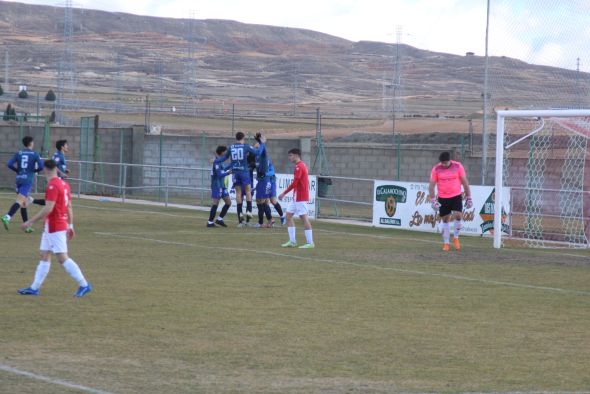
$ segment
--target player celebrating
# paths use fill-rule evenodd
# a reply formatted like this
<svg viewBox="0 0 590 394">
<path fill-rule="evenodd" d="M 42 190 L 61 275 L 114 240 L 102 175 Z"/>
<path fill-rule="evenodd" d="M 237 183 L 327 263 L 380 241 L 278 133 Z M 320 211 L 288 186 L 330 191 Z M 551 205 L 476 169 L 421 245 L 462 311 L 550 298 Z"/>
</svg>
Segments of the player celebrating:
<svg viewBox="0 0 590 394">
<path fill-rule="evenodd" d="M 222 163 L 231 157 L 231 166 L 235 182 L 234 186 L 236 193 L 236 199 L 239 224 L 241 225 L 243 220 L 242 209 L 242 189 L 245 191 L 247 207 L 246 214 L 250 219 L 252 216 L 252 181 L 247 162 L 247 154 L 250 153 L 257 156 L 262 148 L 256 149 L 249 145 L 245 144 L 245 135 L 241 132 L 237 132 L 235 136 L 237 143 L 230 145 L 229 150 L 222 156 L 216 159 L 214 163 Z M 266 140 L 263 135 L 261 138 L 261 147 L 263 146 Z"/>
<path fill-rule="evenodd" d="M 284 247 L 297 247 L 296 236 L 296 230 L 293 218 L 294 215 L 298 215 L 304 224 L 305 230 L 306 244 L 298 248 L 303 249 L 311 249 L 315 247 L 313 240 L 312 226 L 308 216 L 307 204 L 309 200 L 309 190 L 308 169 L 301 159 L 301 151 L 295 147 L 288 152 L 288 156 L 290 161 L 295 164 L 294 176 L 294 180 L 284 192 L 279 195 L 279 200 L 283 200 L 287 193 L 294 189 L 293 199 L 289 204 L 286 211 L 286 222 L 288 227 L 289 241 L 281 246 Z"/>
<path fill-rule="evenodd" d="M 226 176 L 230 174 L 231 170 L 224 169 L 221 163 L 214 163 L 211 172 L 211 186 L 212 204 L 209 219 L 207 225 L 210 228 L 216 227 L 216 224 L 223 227 L 227 227 L 223 219 L 231 206 L 231 201 L 226 184 Z M 228 148 L 224 146 L 218 146 L 216 150 L 216 155 L 218 158 L 225 154 Z M 225 204 L 217 220 L 214 222 L 215 216 L 221 198 Z"/>
<path fill-rule="evenodd" d="M 470 209 L 473 205 L 470 188 L 467 179 L 465 170 L 461 163 L 451 160 L 449 152 L 442 152 L 439 157 L 440 163 L 433 167 L 429 185 L 429 194 L 431 197 L 431 203 L 434 210 L 438 211 L 442 221 L 443 251 L 449 251 L 450 231 L 450 220 L 454 217 L 454 230 L 453 245 L 456 250 L 460 250 L 459 236 L 462 222 L 463 210 L 463 206 L 461 186 L 463 186 L 466 197 L 465 209 Z M 434 192 L 436 184 L 438 191 L 438 200 Z"/>
<path fill-rule="evenodd" d="M 16 173 L 16 185 L 17 197 L 7 214 L 0 218 L 6 230 L 9 231 L 9 223 L 16 212 L 20 209 L 21 215 L 23 222 L 28 222 L 28 217 L 27 206 L 29 193 L 33 185 L 35 173 L 42 171 L 43 167 L 43 162 L 38 153 L 33 151 L 34 145 L 34 141 L 33 137 L 25 136 L 22 141 L 25 148 L 14 155 L 7 163 L 8 168 Z M 29 233 L 33 232 L 33 228 L 27 228 L 25 232 Z"/>
<path fill-rule="evenodd" d="M 270 227 L 273 225 L 271 209 L 268 203 L 272 203 L 281 219 L 281 223 L 285 224 L 286 219 L 284 215 L 281 207 L 277 200 L 276 189 L 276 178 L 274 166 L 271 159 L 268 157 L 268 153 L 265 146 L 258 157 L 257 166 L 256 202 L 258 207 L 259 223 L 258 227 L 262 227 L 265 213 Z M 259 132 L 255 137 L 258 141 L 261 135 Z"/>
<path fill-rule="evenodd" d="M 70 188 L 66 182 L 58 177 L 57 164 L 54 160 L 48 160 L 45 164 L 45 176 L 48 182 L 45 196 L 46 206 L 30 220 L 21 226 L 25 230 L 31 227 L 35 222 L 45 219 L 45 228 L 41 239 L 40 252 L 41 259 L 36 270 L 33 282 L 30 287 L 17 290 L 20 295 L 39 295 L 39 290 L 48 274 L 50 269 L 50 254 L 54 254 L 67 273 L 75 279 L 80 285 L 74 297 L 82 297 L 92 290 L 92 286 L 86 280 L 79 267 L 68 255 L 67 240 L 74 238 L 73 213 Z"/>
<path fill-rule="evenodd" d="M 65 179 L 69 175 L 70 171 L 67 167 L 65 156 L 64 154 L 69 152 L 69 148 L 68 141 L 64 139 L 65 140 L 58 140 L 56 143 L 56 152 L 52 158 L 57 164 L 58 176 L 63 179 Z M 45 199 L 33 199 L 32 197 L 28 197 L 28 202 L 43 206 L 45 205 Z"/>
</svg>

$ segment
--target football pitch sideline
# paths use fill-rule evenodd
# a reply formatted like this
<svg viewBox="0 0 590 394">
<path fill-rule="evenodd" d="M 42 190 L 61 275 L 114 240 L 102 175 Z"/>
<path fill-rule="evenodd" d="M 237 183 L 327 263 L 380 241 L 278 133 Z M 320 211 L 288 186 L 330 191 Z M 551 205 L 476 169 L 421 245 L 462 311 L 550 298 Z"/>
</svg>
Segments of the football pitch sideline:
<svg viewBox="0 0 590 394">
<path fill-rule="evenodd" d="M 100 202 L 74 199 L 77 238 L 70 243 L 70 252 L 96 289 L 82 300 L 71 297 L 78 286 L 55 261 L 39 297 L 20 296 L 15 291 L 30 284 L 37 262 L 41 226 L 31 235 L 19 231 L 20 217 L 16 214 L 10 233 L 0 229 L 0 393 L 269 393 L 508 392 L 588 392 L 590 381 L 590 252 L 577 250 L 492 249 L 490 239 L 462 237 L 463 251 L 442 253 L 439 235 L 384 230 L 315 221 L 316 250 L 283 249 L 279 246 L 288 239 L 286 229 L 205 228 L 206 212 Z M 11 204 L 13 195 L 0 195 L 2 210 Z M 299 242 L 303 241 L 302 227 L 297 221 Z"/>
</svg>

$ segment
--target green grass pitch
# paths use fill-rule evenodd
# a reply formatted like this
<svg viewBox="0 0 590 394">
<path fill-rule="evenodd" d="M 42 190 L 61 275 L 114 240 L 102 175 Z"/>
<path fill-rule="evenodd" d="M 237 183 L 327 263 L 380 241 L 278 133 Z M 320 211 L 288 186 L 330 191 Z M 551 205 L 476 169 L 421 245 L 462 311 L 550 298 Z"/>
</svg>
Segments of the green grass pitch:
<svg viewBox="0 0 590 394">
<path fill-rule="evenodd" d="M 582 391 L 590 389 L 590 254 L 586 251 L 551 251 L 524 249 L 493 250 L 489 239 L 463 237 L 463 251 L 442 253 L 438 235 L 393 231 L 315 222 L 316 250 L 283 250 L 279 245 L 287 239 L 286 229 L 205 229 L 205 212 L 74 200 L 78 236 L 70 245 L 70 253 L 96 288 L 84 299 L 73 299 L 76 283 L 54 262 L 40 297 L 20 297 L 15 290 L 30 283 L 37 263 L 40 225 L 32 236 L 16 231 L 21 218 L 16 216 L 12 232 L 0 232 L 0 392 L 13 393 L 193 393 L 200 392 L 223 393 L 343 393 L 498 391 Z M 13 196 L 3 195 L 0 202 L 7 209 Z M 23 377 L 8 368 L 35 374 Z M 299 241 L 304 237 L 299 223 Z"/>
</svg>

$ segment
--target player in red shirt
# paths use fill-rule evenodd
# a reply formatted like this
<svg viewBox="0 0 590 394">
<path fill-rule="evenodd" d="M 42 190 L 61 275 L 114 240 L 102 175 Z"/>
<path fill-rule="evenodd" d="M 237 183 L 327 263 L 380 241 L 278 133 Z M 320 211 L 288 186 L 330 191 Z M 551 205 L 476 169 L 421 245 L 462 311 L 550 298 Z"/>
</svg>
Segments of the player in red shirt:
<svg viewBox="0 0 590 394">
<path fill-rule="evenodd" d="M 279 200 L 283 200 L 290 191 L 294 190 L 293 198 L 286 210 L 286 222 L 288 227 L 289 241 L 281 246 L 286 247 L 297 247 L 296 234 L 296 230 L 293 218 L 295 214 L 303 221 L 305 229 L 306 244 L 299 247 L 302 249 L 309 249 L 314 248 L 313 236 L 311 223 L 308 216 L 307 204 L 309 200 L 309 187 L 308 170 L 306 165 L 301 159 L 301 151 L 295 147 L 288 152 L 288 156 L 290 161 L 295 164 L 294 176 L 294 180 L 284 192 L 279 195 Z"/>
<path fill-rule="evenodd" d="M 17 290 L 22 295 L 39 295 L 39 290 L 50 270 L 50 257 L 52 253 L 56 256 L 66 272 L 78 282 L 79 287 L 74 296 L 82 297 L 92 290 L 92 286 L 87 282 L 78 265 L 68 255 L 67 240 L 74 237 L 73 215 L 70 186 L 62 179 L 58 178 L 57 163 L 53 160 L 47 160 L 44 169 L 47 185 L 45 197 L 46 204 L 44 208 L 30 220 L 20 226 L 24 231 L 38 221 L 45 219 L 45 226 L 41 241 L 40 250 L 41 259 L 38 265 L 33 282 L 30 287 Z"/>
<path fill-rule="evenodd" d="M 439 215 L 442 221 L 443 251 L 449 251 L 450 231 L 450 223 L 451 217 L 455 219 L 453 245 L 456 250 L 460 250 L 459 235 L 462 223 L 463 209 L 463 199 L 461 187 L 463 187 L 466 197 L 465 209 L 469 209 L 473 206 L 470 188 L 467 179 L 465 170 L 461 163 L 451 160 L 449 152 L 442 152 L 439 157 L 440 163 L 432 168 L 429 186 L 429 192 L 433 209 L 439 211 Z M 436 184 L 438 191 L 438 198 L 436 198 L 434 192 Z"/>
</svg>

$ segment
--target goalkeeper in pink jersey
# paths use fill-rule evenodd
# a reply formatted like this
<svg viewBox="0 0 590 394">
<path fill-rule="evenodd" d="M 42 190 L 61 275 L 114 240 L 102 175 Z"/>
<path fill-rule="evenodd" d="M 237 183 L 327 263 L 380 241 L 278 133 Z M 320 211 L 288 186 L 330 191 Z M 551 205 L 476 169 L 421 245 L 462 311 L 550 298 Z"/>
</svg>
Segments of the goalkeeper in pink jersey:
<svg viewBox="0 0 590 394">
<path fill-rule="evenodd" d="M 440 163 L 433 167 L 431 174 L 429 186 L 429 194 L 431 198 L 432 209 L 439 212 L 442 221 L 443 251 L 449 251 L 450 247 L 450 221 L 454 218 L 454 230 L 453 245 L 456 250 L 460 250 L 459 234 L 461 229 L 463 213 L 463 205 L 462 186 L 466 196 L 465 208 L 470 209 L 473 205 L 470 188 L 467 179 L 465 170 L 461 163 L 451 160 L 449 152 L 442 152 L 439 157 Z M 435 189 L 437 185 L 438 195 L 436 198 Z"/>
</svg>

